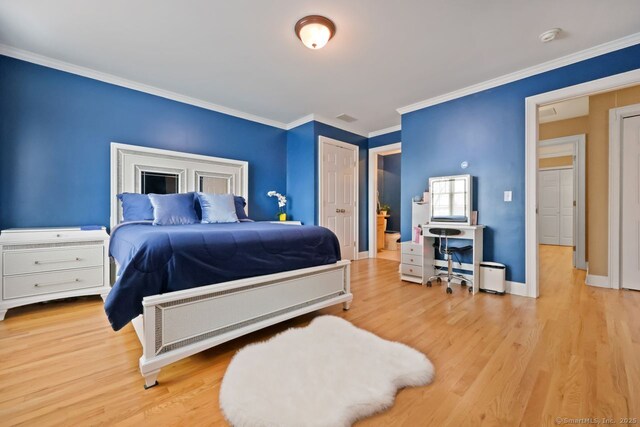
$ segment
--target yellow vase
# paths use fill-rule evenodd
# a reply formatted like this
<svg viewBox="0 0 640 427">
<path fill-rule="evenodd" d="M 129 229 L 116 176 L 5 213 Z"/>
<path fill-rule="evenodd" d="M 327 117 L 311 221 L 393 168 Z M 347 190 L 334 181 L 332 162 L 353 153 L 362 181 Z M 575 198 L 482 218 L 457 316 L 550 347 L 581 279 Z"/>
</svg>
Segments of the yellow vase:
<svg viewBox="0 0 640 427">
<path fill-rule="evenodd" d="M 286 221 L 287 219 L 287 214 L 285 213 L 280 213 L 279 216 L 279 220 L 282 221 Z"/>
</svg>

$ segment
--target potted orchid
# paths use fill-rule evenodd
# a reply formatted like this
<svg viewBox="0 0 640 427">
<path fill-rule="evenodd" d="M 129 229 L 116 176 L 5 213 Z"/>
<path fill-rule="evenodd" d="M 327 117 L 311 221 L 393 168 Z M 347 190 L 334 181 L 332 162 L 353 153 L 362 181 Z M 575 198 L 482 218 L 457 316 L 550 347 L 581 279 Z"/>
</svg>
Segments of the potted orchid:
<svg viewBox="0 0 640 427">
<path fill-rule="evenodd" d="M 279 208 L 277 216 L 278 217 L 280 221 L 286 221 L 287 219 L 287 215 L 285 211 L 285 207 L 287 203 L 287 197 L 275 191 L 270 191 L 266 194 L 270 197 L 277 197 L 278 201 L 278 208 Z"/>
</svg>

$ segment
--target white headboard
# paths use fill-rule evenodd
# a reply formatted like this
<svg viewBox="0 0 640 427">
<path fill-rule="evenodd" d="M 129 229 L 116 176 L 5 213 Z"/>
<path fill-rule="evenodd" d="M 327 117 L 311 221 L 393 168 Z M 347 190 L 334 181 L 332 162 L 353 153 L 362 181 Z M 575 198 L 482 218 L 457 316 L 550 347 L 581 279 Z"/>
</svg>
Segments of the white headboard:
<svg viewBox="0 0 640 427">
<path fill-rule="evenodd" d="M 123 192 L 136 193 L 142 193 L 142 172 L 169 173 L 178 177 L 178 192 L 200 191 L 200 182 L 208 181 L 222 192 L 226 192 L 245 197 L 248 206 L 248 162 L 160 149 L 148 148 L 111 142 L 111 228 L 122 221 L 122 207 L 115 195 Z"/>
</svg>

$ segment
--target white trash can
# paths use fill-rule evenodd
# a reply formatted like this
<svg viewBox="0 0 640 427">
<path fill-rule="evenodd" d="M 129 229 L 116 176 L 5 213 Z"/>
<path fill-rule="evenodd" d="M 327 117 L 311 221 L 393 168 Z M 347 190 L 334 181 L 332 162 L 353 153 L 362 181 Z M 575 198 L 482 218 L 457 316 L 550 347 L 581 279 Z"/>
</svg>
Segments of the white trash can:
<svg viewBox="0 0 640 427">
<path fill-rule="evenodd" d="M 490 293 L 504 294 L 506 290 L 506 267 L 504 264 L 493 262 L 480 262 L 480 289 Z"/>
</svg>

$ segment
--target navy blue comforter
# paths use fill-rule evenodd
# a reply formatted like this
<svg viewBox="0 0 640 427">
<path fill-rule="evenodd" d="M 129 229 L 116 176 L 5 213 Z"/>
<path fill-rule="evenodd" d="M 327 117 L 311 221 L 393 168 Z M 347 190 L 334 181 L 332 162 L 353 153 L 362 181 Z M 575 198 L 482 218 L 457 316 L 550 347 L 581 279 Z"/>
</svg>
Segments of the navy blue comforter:
<svg viewBox="0 0 640 427">
<path fill-rule="evenodd" d="M 147 296 L 154 295 L 233 280 L 322 265 L 332 264 L 341 259 L 338 238 L 328 229 L 315 226 L 296 226 L 263 222 L 247 222 L 227 224 L 203 224 L 164 226 L 154 226 L 149 223 L 134 222 L 122 224 L 112 230 L 110 245 L 110 253 L 120 265 L 119 276 L 105 303 L 105 311 L 114 330 L 120 329 L 142 312 L 142 299 Z"/>
</svg>

